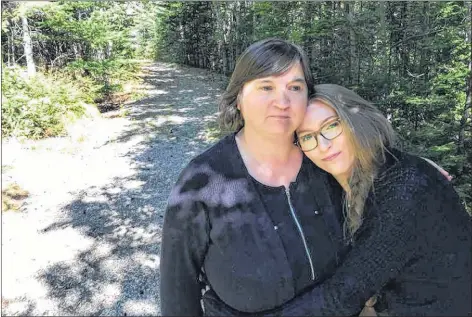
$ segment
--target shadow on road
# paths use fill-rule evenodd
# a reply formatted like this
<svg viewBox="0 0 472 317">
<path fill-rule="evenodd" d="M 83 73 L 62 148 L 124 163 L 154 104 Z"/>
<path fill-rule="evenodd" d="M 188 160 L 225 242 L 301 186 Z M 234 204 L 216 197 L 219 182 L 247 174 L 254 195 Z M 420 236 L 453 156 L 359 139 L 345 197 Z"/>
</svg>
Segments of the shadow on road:
<svg viewBox="0 0 472 317">
<path fill-rule="evenodd" d="M 220 92 L 221 83 L 213 82 L 209 73 L 203 70 L 158 64 L 154 64 L 149 67 L 149 74 L 145 79 L 148 97 L 127 106 L 131 123 L 118 138 L 111 141 L 116 144 L 123 144 L 136 138 L 141 140 L 126 154 L 135 166 L 131 177 L 113 179 L 105 186 L 88 188 L 76 193 L 74 200 L 63 208 L 66 220 L 52 224 L 42 230 L 45 232 L 70 228 L 76 229 L 93 242 L 88 249 L 79 252 L 73 261 L 56 263 L 38 276 L 47 286 L 49 297 L 57 303 L 64 314 L 73 315 L 159 315 L 159 272 L 161 231 L 167 196 L 181 169 L 192 157 L 211 145 L 219 135 L 215 128 L 217 106 L 216 102 Z"/>
</svg>

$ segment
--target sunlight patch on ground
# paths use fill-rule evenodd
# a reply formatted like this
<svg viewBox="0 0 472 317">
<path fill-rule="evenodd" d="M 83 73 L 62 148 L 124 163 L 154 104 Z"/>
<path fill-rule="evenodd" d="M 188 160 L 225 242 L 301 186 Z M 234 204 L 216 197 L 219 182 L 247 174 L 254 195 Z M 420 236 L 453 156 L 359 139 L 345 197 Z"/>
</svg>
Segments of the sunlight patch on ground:
<svg viewBox="0 0 472 317">
<path fill-rule="evenodd" d="M 29 263 L 28 259 L 33 259 L 37 266 L 44 268 L 52 263 L 73 260 L 77 254 L 90 248 L 93 244 L 93 239 L 85 236 L 77 230 L 71 227 L 68 227 L 44 233 L 38 236 L 35 232 L 29 232 L 30 228 L 26 227 L 24 222 L 22 230 L 18 230 L 14 233 L 10 232 L 3 232 L 17 242 L 15 251 L 8 250 L 10 244 L 4 244 L 2 252 L 9 254 L 14 251 L 15 257 L 15 261 L 11 261 L 7 258 L 4 258 L 2 270 L 5 272 L 12 272 L 20 270 L 26 271 L 30 271 L 31 267 L 24 267 L 24 264 Z M 39 241 L 41 245 L 48 246 L 55 246 L 44 248 L 31 248 L 30 246 L 38 244 Z M 10 226 L 6 226 L 2 229 L 9 231 L 15 230 Z M 3 280 L 9 279 L 9 275 L 2 275 Z"/>
<path fill-rule="evenodd" d="M 166 118 L 167 120 L 173 123 L 179 124 L 183 123 L 190 120 L 188 119 L 190 118 L 186 118 L 181 116 L 171 115 Z"/>
<path fill-rule="evenodd" d="M 29 307 L 31 305 L 30 303 L 25 296 L 17 297 L 12 299 L 8 298 L 4 298 L 2 295 L 2 315 L 8 314 L 11 315 L 23 315 L 27 312 Z"/>
<path fill-rule="evenodd" d="M 155 254 L 148 254 L 143 252 L 139 252 L 133 255 L 133 256 L 138 265 L 141 266 L 149 268 L 155 270 L 159 269 L 160 263 L 160 256 L 159 256 Z"/>
<path fill-rule="evenodd" d="M 142 186 L 147 182 L 145 182 L 141 180 L 129 180 L 123 184 L 123 188 L 128 190 L 133 189 L 137 189 L 142 188 Z"/>
<path fill-rule="evenodd" d="M 127 242 L 129 240 L 128 247 L 132 248 L 134 247 L 138 247 L 144 243 L 153 243 L 156 232 L 148 230 L 145 226 L 139 227 L 132 227 L 132 223 L 135 222 L 128 219 L 124 219 L 126 220 L 120 222 L 122 223 L 116 226 L 113 230 L 113 237 L 118 239 L 125 238 Z M 150 219 L 147 216 L 146 219 Z"/>
<path fill-rule="evenodd" d="M 101 194 L 103 195 L 93 196 L 84 196 L 81 200 L 82 202 L 86 204 L 95 203 L 109 203 L 109 197 L 105 195 Z"/>
<path fill-rule="evenodd" d="M 48 315 L 47 311 L 58 304 L 51 300 L 46 286 L 38 276 L 52 265 L 59 263 L 72 263 L 70 274 L 80 274 L 81 266 L 76 263 L 77 255 L 89 249 L 93 244 L 93 240 L 85 236 L 75 229 L 70 227 L 52 231 L 38 235 L 36 230 L 28 226 L 30 221 L 21 221 L 21 227 L 15 226 L 14 218 L 9 218 L 9 226 L 2 226 L 5 234 L 11 240 L 15 240 L 15 250 L 9 250 L 11 242 L 3 245 L 2 253 L 8 254 L 14 254 L 14 261 L 8 256 L 3 258 L 2 268 L 2 285 L 9 285 L 9 287 L 2 290 L 2 297 L 9 299 L 5 312 L 2 302 L 2 313 L 18 315 L 31 315 L 31 309 L 39 310 Z M 68 292 L 66 299 L 75 297 Z M 31 247 L 36 245 L 48 246 L 43 248 Z M 34 305 L 31 304 L 30 298 L 34 298 Z M 17 231 L 13 228 L 22 228 Z M 7 271 L 11 274 L 3 274 Z"/>
<path fill-rule="evenodd" d="M 158 79 L 153 78 L 152 81 L 155 82 L 174 82 L 174 79 L 170 78 Z"/>
<path fill-rule="evenodd" d="M 97 297 L 96 301 L 99 302 L 105 306 L 111 307 L 114 303 L 118 301 L 122 293 L 122 288 L 120 284 L 118 283 L 111 283 L 106 285 L 105 284 L 98 295 L 97 293 Z"/>
<path fill-rule="evenodd" d="M 100 242 L 95 248 L 94 250 L 94 254 L 98 257 L 105 257 L 110 256 L 113 248 L 109 243 L 104 242 Z"/>
<path fill-rule="evenodd" d="M 146 300 L 128 300 L 124 305 L 124 311 L 128 311 L 133 312 L 133 316 L 135 314 L 139 315 L 142 314 L 150 315 L 148 314 L 156 315 L 158 314 L 157 307 L 152 303 Z"/>
<path fill-rule="evenodd" d="M 135 85 L 136 89 L 142 90 L 146 90 L 146 91 L 154 88 L 154 86 L 150 84 L 148 84 L 142 83 L 144 84 L 139 84 Z"/>
<path fill-rule="evenodd" d="M 196 109 L 192 107 L 188 107 L 186 108 L 181 108 L 174 111 L 181 113 L 185 113 L 193 110 Z"/>
<path fill-rule="evenodd" d="M 44 245 L 54 246 L 54 248 L 46 248 L 40 251 L 36 251 L 38 254 L 38 258 L 44 258 L 46 256 L 48 263 L 67 261 L 73 260 L 79 253 L 87 250 L 93 246 L 94 240 L 95 239 L 85 236 L 76 229 L 71 227 L 48 232 L 44 238 L 51 242 L 44 241 Z M 54 241 L 64 241 L 59 244 Z M 80 240 L 80 244 L 76 242 Z"/>
<path fill-rule="evenodd" d="M 149 89 L 151 90 L 146 90 L 146 94 L 147 93 L 150 95 L 164 95 L 168 94 L 168 91 L 163 90 L 159 89 Z"/>
<path fill-rule="evenodd" d="M 120 277 L 128 265 L 125 260 L 126 259 L 121 259 L 116 256 L 111 256 L 113 257 L 106 258 L 101 261 L 99 265 L 100 265 L 100 269 L 106 271 L 110 274 L 114 274 L 120 281 L 121 279 Z"/>
<path fill-rule="evenodd" d="M 118 187 L 110 187 L 106 189 L 106 193 L 114 195 L 120 194 L 118 193 L 122 192 L 122 188 Z"/>
<path fill-rule="evenodd" d="M 137 212 L 141 214 L 143 219 L 147 219 L 155 213 L 155 207 L 149 204 L 143 206 L 139 206 L 137 209 Z M 144 197 L 143 199 L 149 199 L 148 197 Z"/>
<path fill-rule="evenodd" d="M 190 120 L 190 118 L 174 115 L 170 115 L 166 116 L 161 116 L 156 119 L 149 121 L 147 121 L 147 124 L 151 126 L 156 128 L 161 127 L 161 126 L 170 122 L 176 124 L 180 124 Z"/>
<path fill-rule="evenodd" d="M 199 101 L 207 100 L 211 99 L 213 101 L 211 96 L 205 96 L 201 97 L 198 97 L 194 99 L 194 100 L 198 102 Z"/>
</svg>

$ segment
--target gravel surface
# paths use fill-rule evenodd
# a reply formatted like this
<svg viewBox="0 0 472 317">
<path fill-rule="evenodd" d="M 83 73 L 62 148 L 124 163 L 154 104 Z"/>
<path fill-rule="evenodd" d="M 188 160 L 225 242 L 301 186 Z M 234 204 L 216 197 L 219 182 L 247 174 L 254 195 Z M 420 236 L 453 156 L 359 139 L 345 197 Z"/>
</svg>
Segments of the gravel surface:
<svg viewBox="0 0 472 317">
<path fill-rule="evenodd" d="M 168 194 L 180 171 L 191 158 L 213 144 L 219 136 L 216 131 L 216 103 L 225 79 L 203 70 L 155 62 L 145 67 L 144 85 L 140 88 L 148 95 L 143 99 L 125 106 L 128 113 L 125 117 L 85 119 L 72 126 L 68 137 L 22 142 L 2 139 L 2 188 L 13 181 L 31 194 L 19 212 L 2 212 L 2 315 L 49 315 L 82 316 L 98 315 L 115 316 L 159 315 L 159 271 L 161 234 L 164 210 Z"/>
</svg>

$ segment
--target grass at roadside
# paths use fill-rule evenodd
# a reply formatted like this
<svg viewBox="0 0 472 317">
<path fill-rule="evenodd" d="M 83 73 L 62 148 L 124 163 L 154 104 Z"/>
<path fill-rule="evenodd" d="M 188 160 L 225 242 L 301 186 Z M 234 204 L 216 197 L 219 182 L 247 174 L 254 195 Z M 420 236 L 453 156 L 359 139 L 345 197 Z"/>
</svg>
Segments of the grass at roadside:
<svg viewBox="0 0 472 317">
<path fill-rule="evenodd" d="M 6 188 L 2 189 L 2 212 L 11 211 L 19 211 L 24 202 L 25 199 L 29 197 L 29 192 L 23 189 L 16 183 L 11 183 L 6 186 Z"/>
<path fill-rule="evenodd" d="M 125 102 L 131 102 L 143 97 L 145 93 L 135 89 L 141 83 L 140 70 L 148 61 L 132 60 L 108 60 L 101 62 L 91 62 L 75 61 L 63 69 L 48 73 L 38 72 L 34 78 L 26 77 L 26 69 L 19 67 L 2 67 L 2 136 L 32 139 L 39 139 L 66 135 L 66 126 L 85 115 L 96 116 L 101 112 L 120 109 Z"/>
</svg>

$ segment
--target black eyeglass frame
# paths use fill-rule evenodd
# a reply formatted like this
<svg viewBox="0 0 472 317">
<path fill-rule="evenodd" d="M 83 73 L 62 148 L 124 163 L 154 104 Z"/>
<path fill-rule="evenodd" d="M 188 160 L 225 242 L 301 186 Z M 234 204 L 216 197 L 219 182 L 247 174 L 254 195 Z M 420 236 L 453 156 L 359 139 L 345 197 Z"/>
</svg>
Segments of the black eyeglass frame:
<svg viewBox="0 0 472 317">
<path fill-rule="evenodd" d="M 308 136 L 313 136 L 316 141 L 316 146 L 311 149 L 307 150 L 303 150 L 302 146 L 301 146 L 299 138 L 297 137 L 295 144 L 304 152 L 308 152 L 313 150 L 317 148 L 319 144 L 318 139 L 318 135 L 320 135 L 327 140 L 332 140 L 336 138 L 342 134 L 343 130 L 343 126 L 339 117 L 336 120 L 330 121 L 325 124 L 317 131 L 303 135 L 305 136 L 310 135 Z M 333 123 L 336 122 L 340 123 L 340 127 L 341 129 L 339 133 L 335 136 L 331 138 L 326 137 L 321 131 L 327 126 Z"/>
</svg>

